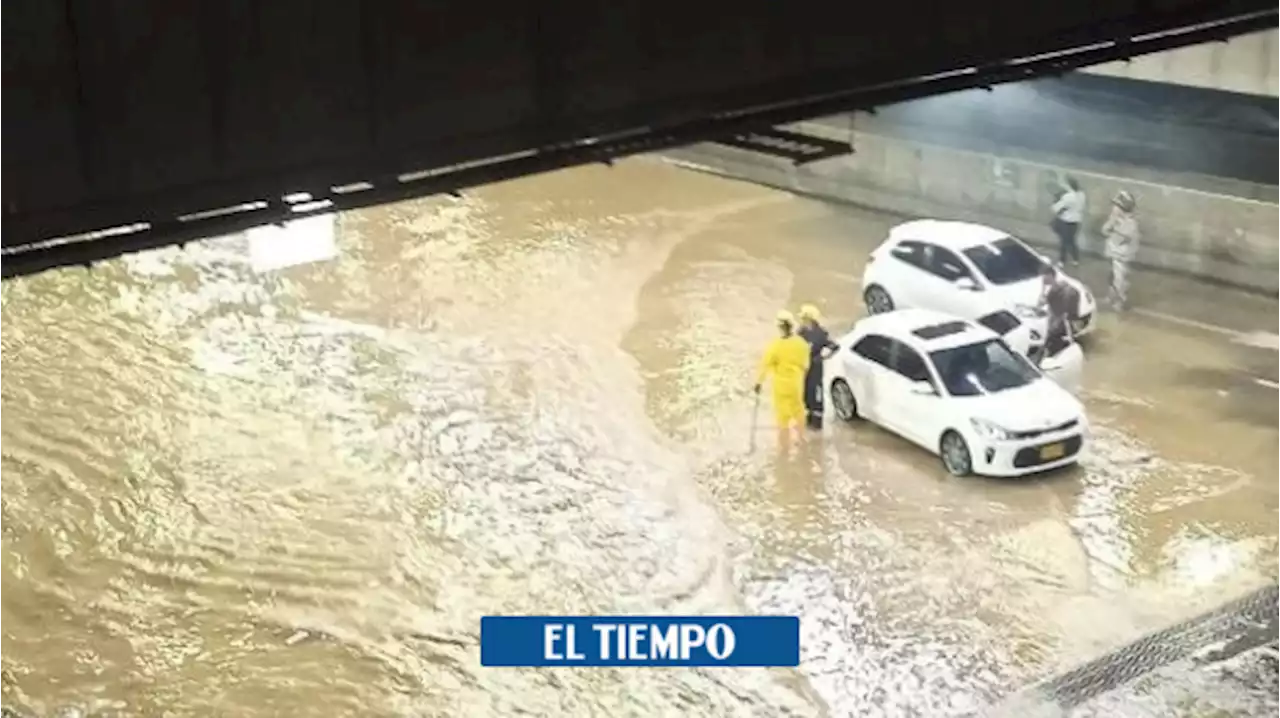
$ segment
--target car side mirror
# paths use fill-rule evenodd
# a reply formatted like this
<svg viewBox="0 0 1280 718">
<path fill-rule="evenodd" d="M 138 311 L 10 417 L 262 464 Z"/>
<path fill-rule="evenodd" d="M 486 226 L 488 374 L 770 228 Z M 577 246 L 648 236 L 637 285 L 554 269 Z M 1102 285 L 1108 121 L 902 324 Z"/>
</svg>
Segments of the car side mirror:
<svg viewBox="0 0 1280 718">
<path fill-rule="evenodd" d="M 979 291 L 980 287 L 972 277 L 964 276 L 954 280 L 954 285 L 959 289 L 965 291 Z"/>
<path fill-rule="evenodd" d="M 927 381 L 913 381 L 911 388 L 912 394 L 934 396 L 937 392 L 931 383 Z"/>
</svg>

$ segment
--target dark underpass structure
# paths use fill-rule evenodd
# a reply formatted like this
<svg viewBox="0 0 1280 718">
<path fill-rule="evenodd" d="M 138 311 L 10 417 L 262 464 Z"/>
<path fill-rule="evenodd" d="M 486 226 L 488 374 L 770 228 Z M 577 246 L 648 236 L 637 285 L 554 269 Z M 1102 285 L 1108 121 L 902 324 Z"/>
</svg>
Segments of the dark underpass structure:
<svg viewBox="0 0 1280 718">
<path fill-rule="evenodd" d="M 737 4 L 732 13 L 692 13 L 684 3 L 537 2 L 501 14 L 475 3 L 352 2 L 333 6 L 310 3 L 45 3 L 26 0 L 6 7 L 4 59 L 4 277 L 19 276 L 317 213 L 463 189 L 503 179 L 699 141 L 717 140 L 774 150 L 796 139 L 769 133 L 774 125 L 835 112 L 872 108 L 929 95 L 1061 73 L 1074 68 L 1275 27 L 1276 7 L 1260 0 L 1079 3 L 1036 8 L 1003 0 L 972 4 L 895 3 L 869 10 L 858 4 L 819 2 Z M 816 140 L 803 157 L 834 151 Z"/>
<path fill-rule="evenodd" d="M 354 1 L 348 3 L 20 1 L 6 5 L 5 46 L 3 276 L 5 280 L 314 215 L 446 193 L 578 164 L 591 164 L 693 142 L 710 141 L 805 162 L 857 149 L 776 127 L 810 117 L 889 106 L 912 99 L 1040 77 L 1045 84 L 1078 67 L 1276 27 L 1277 8 L 1260 0 L 1172 0 L 1065 3 L 1037 6 L 1001 0 L 970 4 L 896 3 L 872 9 L 855 3 L 738 2 L 731 13 L 691 10 L 687 3 L 530 2 L 499 9 L 475 4 Z M 1276 641 L 1276 589 L 1269 587 L 1029 688 L 993 711 L 1032 716 L 1027 704 L 1069 711 L 1173 662 L 1213 663 Z M 1209 159 L 1245 177 L 1274 181 L 1274 168 L 1255 149 L 1275 132 L 1267 126 Z M 1044 92 L 1083 97 L 1106 80 L 1074 78 Z M 977 115 L 946 120 L 985 127 L 993 143 L 1012 131 Z M 1113 153 L 1102 143 L 1090 148 L 1101 157 Z"/>
</svg>

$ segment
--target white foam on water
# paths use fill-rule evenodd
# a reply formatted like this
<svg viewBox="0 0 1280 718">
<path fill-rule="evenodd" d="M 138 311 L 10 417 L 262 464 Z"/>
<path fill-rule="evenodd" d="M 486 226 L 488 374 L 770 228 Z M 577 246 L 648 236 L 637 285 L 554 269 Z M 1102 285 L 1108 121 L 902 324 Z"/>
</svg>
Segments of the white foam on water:
<svg viewBox="0 0 1280 718">
<path fill-rule="evenodd" d="M 1256 331 L 1238 335 L 1233 339 L 1236 343 L 1252 347 L 1263 349 L 1269 349 L 1273 351 L 1280 351 L 1280 336 L 1274 333 L 1262 331 Z"/>
</svg>

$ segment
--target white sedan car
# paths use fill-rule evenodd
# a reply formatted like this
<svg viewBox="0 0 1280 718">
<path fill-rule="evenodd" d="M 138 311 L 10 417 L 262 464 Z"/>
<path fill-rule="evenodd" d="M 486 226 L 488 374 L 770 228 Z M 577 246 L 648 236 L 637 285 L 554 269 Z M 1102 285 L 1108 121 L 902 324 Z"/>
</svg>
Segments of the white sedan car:
<svg viewBox="0 0 1280 718">
<path fill-rule="evenodd" d="M 1085 449 L 1089 428 L 1082 404 L 991 331 L 972 322 L 928 310 L 903 310 L 867 317 L 839 341 L 840 349 L 828 364 L 830 399 L 837 415 L 847 421 L 867 419 L 939 455 L 946 470 L 953 475 L 1019 476 L 1076 463 Z"/>
<path fill-rule="evenodd" d="M 1041 270 L 1047 258 L 1005 232 L 981 225 L 957 221 L 919 220 L 899 224 L 891 230 L 887 239 L 869 256 L 863 277 L 863 296 L 869 313 L 876 314 L 899 308 L 922 308 L 945 312 L 976 321 L 1004 309 L 1044 336 L 1048 315 L 1037 306 L 1043 289 Z M 1095 329 L 1096 301 L 1086 286 L 1072 277 L 1065 278 L 1079 293 L 1078 319 L 1072 326 L 1074 336 L 1080 337 Z"/>
</svg>

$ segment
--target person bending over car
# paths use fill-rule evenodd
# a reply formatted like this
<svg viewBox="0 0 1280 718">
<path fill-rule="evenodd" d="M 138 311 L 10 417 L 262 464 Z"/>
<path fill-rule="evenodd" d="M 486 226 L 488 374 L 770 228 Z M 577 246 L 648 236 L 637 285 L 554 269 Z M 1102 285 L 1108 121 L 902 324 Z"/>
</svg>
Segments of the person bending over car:
<svg viewBox="0 0 1280 718">
<path fill-rule="evenodd" d="M 1050 343 L 1059 343 L 1059 352 L 1062 346 L 1070 343 L 1071 328 L 1077 316 L 1080 299 L 1078 292 L 1071 284 L 1065 281 L 1057 269 L 1050 262 L 1045 262 L 1041 271 L 1042 283 L 1041 304 L 1046 307 L 1049 317 L 1046 341 L 1046 351 Z"/>
</svg>

